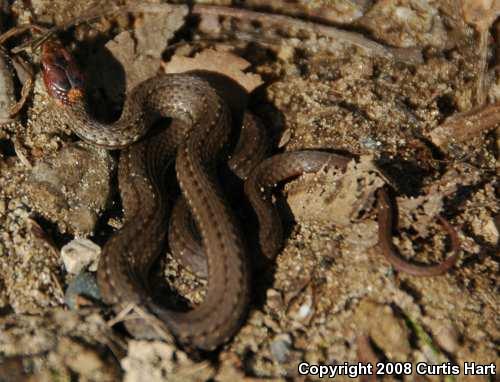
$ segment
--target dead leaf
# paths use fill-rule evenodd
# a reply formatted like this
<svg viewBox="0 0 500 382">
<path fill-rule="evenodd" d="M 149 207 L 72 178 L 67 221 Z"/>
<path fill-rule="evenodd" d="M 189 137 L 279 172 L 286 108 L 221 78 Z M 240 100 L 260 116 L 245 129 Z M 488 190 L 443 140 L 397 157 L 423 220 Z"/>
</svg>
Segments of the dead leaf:
<svg viewBox="0 0 500 382">
<path fill-rule="evenodd" d="M 250 67 L 250 63 L 244 59 L 230 52 L 224 51 L 219 51 L 212 49 L 206 49 L 192 57 L 178 56 L 176 55 L 172 57 L 171 61 L 164 66 L 165 73 L 179 73 L 191 71 L 206 71 L 218 73 L 226 76 L 230 78 L 242 87 L 248 93 L 250 93 L 264 82 L 259 75 L 251 73 L 243 72 Z"/>
<path fill-rule="evenodd" d="M 167 7 L 164 12 L 154 13 L 145 13 L 136 23 L 135 40 L 129 31 L 125 31 L 116 36 L 113 40 L 109 41 L 106 46 L 115 58 L 124 67 L 126 82 L 126 91 L 128 92 L 139 83 L 153 76 L 157 73 L 161 63 L 161 55 L 167 46 L 168 40 L 172 38 L 174 34 L 184 23 L 184 19 L 187 14 L 187 7 L 179 7 L 173 8 Z"/>
<path fill-rule="evenodd" d="M 469 186 L 476 183 L 480 180 L 479 170 L 473 168 L 464 164 L 460 164 L 456 168 L 452 168 L 443 175 L 440 180 L 431 185 L 425 194 L 416 198 L 398 197 L 397 201 L 399 216 L 398 223 L 400 228 L 408 228 L 413 227 L 420 237 L 428 237 L 429 233 L 428 229 L 443 209 L 443 199 L 454 195 L 460 187 Z"/>
<path fill-rule="evenodd" d="M 346 226 L 359 219 L 364 212 L 370 209 L 374 202 L 374 192 L 384 184 L 370 156 L 363 156 L 359 163 L 352 161 L 348 164 L 347 171 L 343 174 L 333 168 L 324 173 L 308 174 L 301 177 L 299 184 L 289 190 L 287 201 L 297 221 L 306 220 L 315 220 L 337 225 Z"/>
<path fill-rule="evenodd" d="M 109 41 L 106 46 L 115 58 L 122 65 L 125 72 L 126 84 L 126 92 L 128 92 L 141 82 L 155 75 L 160 67 L 160 59 L 136 54 L 135 43 L 129 31 L 125 31 L 116 36 L 113 40 Z"/>
<path fill-rule="evenodd" d="M 144 55 L 159 59 L 166 46 L 168 41 L 174 37 L 174 33 L 184 24 L 184 20 L 188 13 L 188 7 L 185 6 L 172 8 L 170 5 L 166 4 L 164 12 L 144 13 L 141 18 L 136 19 L 134 34 L 137 42 L 136 51 L 138 55 Z"/>
</svg>

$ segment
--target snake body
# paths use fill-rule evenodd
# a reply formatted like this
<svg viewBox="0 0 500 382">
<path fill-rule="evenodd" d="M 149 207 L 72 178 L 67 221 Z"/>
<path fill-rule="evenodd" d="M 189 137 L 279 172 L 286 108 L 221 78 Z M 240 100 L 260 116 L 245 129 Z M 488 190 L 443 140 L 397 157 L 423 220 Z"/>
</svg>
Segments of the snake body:
<svg viewBox="0 0 500 382">
<path fill-rule="evenodd" d="M 104 246 L 97 277 L 103 299 L 118 311 L 131 303 L 145 307 L 156 315 L 183 346 L 211 351 L 233 337 L 243 321 L 249 300 L 250 282 L 248 255 L 237 221 L 231 211 L 216 177 L 216 168 L 222 148 L 228 139 L 231 123 L 227 106 L 208 82 L 193 74 L 160 75 L 142 82 L 128 96 L 120 119 L 112 124 L 100 124 L 87 111 L 83 78 L 71 55 L 55 39 L 44 43 L 42 50 L 43 77 L 48 93 L 60 106 L 61 115 L 76 134 L 87 142 L 110 149 L 123 148 L 120 158 L 118 177 L 126 224 Z M 244 153 L 243 144 L 238 144 L 230 165 L 241 178 L 246 179 L 245 190 L 258 218 L 260 252 L 272 260 L 282 247 L 283 239 L 280 219 L 271 199 L 271 192 L 276 184 L 305 173 L 317 171 L 328 164 L 345 169 L 349 158 L 321 151 L 303 151 L 280 154 L 267 159 L 253 169 L 252 158 Z M 209 278 L 206 295 L 202 303 L 187 311 L 176 311 L 165 308 L 154 301 L 148 281 L 151 267 L 161 252 L 168 232 L 167 214 L 171 207 L 164 188 L 167 171 L 174 163 L 183 198 L 175 206 L 173 215 L 181 218 L 171 220 L 170 229 L 171 250 L 189 255 L 187 262 L 200 274 Z M 456 255 L 436 266 L 427 267 L 412 265 L 396 256 L 392 242 L 391 208 L 385 191 L 379 190 L 379 236 L 383 253 L 396 269 L 418 275 L 433 275 L 445 273 L 456 262 Z M 246 115 L 245 141 L 252 141 L 259 160 L 264 156 L 263 140 Z M 126 328 L 140 336 L 155 337 L 153 329 L 135 322 Z M 181 233 L 192 218 L 202 242 L 198 244 L 195 236 Z M 168 128 L 157 130 L 151 128 L 158 119 L 166 117 L 173 120 Z M 176 239 L 185 239 L 181 247 L 175 245 Z M 458 252 L 458 242 L 454 239 L 453 250 Z"/>
<path fill-rule="evenodd" d="M 132 303 L 149 306 L 158 314 L 179 341 L 204 350 L 211 350 L 230 338 L 239 327 L 248 304 L 249 276 L 246 251 L 237 224 L 228 207 L 215 175 L 215 168 L 220 150 L 229 137 L 230 119 L 227 107 L 212 87 L 198 76 L 179 74 L 158 76 L 143 82 L 134 89 L 126 103 L 120 119 L 111 125 L 102 125 L 90 117 L 86 109 L 83 89 L 67 83 L 74 74 L 68 72 L 68 68 L 76 72 L 69 54 L 56 42 L 47 42 L 43 48 L 44 78 L 49 92 L 57 95 L 60 88 L 66 90 L 67 98 L 58 98 L 64 105 L 64 114 L 73 131 L 84 140 L 106 148 L 127 148 L 122 152 L 119 167 L 119 182 L 126 224 L 104 247 L 98 270 L 98 284 L 105 301 L 116 306 Z M 204 301 L 198 307 L 186 312 L 177 312 L 159 308 L 151 299 L 147 283 L 150 268 L 161 250 L 168 226 L 166 219 L 167 203 L 164 193 L 165 172 L 174 161 L 177 177 L 184 197 L 200 232 L 208 266 L 208 287 Z M 175 121 L 170 127 L 136 144 L 132 144 L 148 133 L 153 123 L 161 117 L 168 117 Z"/>
</svg>

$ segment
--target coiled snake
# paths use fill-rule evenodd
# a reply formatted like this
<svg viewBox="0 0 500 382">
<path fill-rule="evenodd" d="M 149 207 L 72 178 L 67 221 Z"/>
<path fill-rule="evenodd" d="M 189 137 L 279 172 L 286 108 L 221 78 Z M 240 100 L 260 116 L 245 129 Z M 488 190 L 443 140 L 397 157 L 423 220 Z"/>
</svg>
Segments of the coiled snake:
<svg viewBox="0 0 500 382">
<path fill-rule="evenodd" d="M 241 325 L 249 302 L 250 276 L 248 255 L 238 223 L 225 198 L 216 176 L 216 166 L 221 157 L 220 153 L 229 136 L 230 116 L 226 104 L 206 81 L 193 74 L 160 75 L 142 82 L 128 95 L 120 120 L 106 126 L 94 120 L 86 110 L 84 80 L 74 60 L 58 41 L 52 40 L 44 44 L 42 50 L 43 78 L 49 94 L 56 102 L 61 115 L 76 134 L 87 142 L 110 149 L 122 148 L 118 172 L 119 182 L 126 224 L 105 244 L 98 270 L 98 284 L 105 301 L 118 309 L 126 304 L 132 303 L 144 306 L 161 319 L 180 343 L 189 347 L 212 350 L 232 337 Z M 165 309 L 152 300 L 148 283 L 150 268 L 163 248 L 168 231 L 165 186 L 166 171 L 174 163 L 184 202 L 188 207 L 200 234 L 207 265 L 208 288 L 203 302 L 189 311 L 182 312 Z M 259 222 L 259 240 L 262 253 L 272 259 L 281 248 L 283 240 L 279 217 L 271 202 L 270 193 L 276 183 L 304 173 L 317 171 L 327 163 L 345 169 L 349 158 L 319 151 L 300 151 L 277 155 L 264 161 L 251 172 L 245 184 L 246 193 L 256 211 Z M 381 190 L 379 196 L 380 239 L 384 253 L 397 269 L 423 275 L 443 273 L 455 263 L 456 255 L 450 256 L 444 263 L 427 267 L 413 266 L 400 259 L 394 252 L 391 240 L 391 212 L 385 191 Z M 168 128 L 150 132 L 150 128 L 160 117 L 168 117 L 173 121 Z M 251 117 L 245 116 L 249 131 L 258 134 L 252 127 Z M 454 241 L 454 251 L 459 246 Z"/>
</svg>

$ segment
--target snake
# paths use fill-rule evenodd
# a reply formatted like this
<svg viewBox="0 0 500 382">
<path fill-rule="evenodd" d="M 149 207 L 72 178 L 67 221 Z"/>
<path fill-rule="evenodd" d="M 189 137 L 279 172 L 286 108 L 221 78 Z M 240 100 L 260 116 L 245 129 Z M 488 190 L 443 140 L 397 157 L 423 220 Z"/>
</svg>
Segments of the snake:
<svg viewBox="0 0 500 382">
<path fill-rule="evenodd" d="M 91 144 L 111 150 L 120 149 L 118 180 L 124 215 L 124 224 L 104 245 L 98 266 L 97 281 L 103 300 L 117 312 L 132 304 L 143 307 L 160 320 L 180 345 L 188 349 L 211 351 L 226 343 L 235 335 L 245 319 L 250 301 L 251 285 L 251 258 L 239 222 L 226 198 L 218 177 L 217 166 L 226 158 L 225 151 L 231 128 L 231 114 L 226 103 L 209 82 L 195 73 L 159 74 L 140 83 L 127 95 L 120 118 L 113 123 L 100 123 L 89 112 L 85 79 L 74 58 L 56 38 L 42 44 L 41 59 L 43 80 L 50 99 L 54 101 L 59 116 L 78 137 Z M 286 152 L 265 158 L 265 139 L 253 117 L 247 112 L 243 119 L 242 136 L 230 161 L 233 169 L 244 181 L 244 190 L 258 220 L 258 248 L 265 257 L 273 259 L 284 245 L 283 230 L 278 210 L 271 199 L 277 184 L 306 173 L 316 172 L 328 165 L 345 169 L 351 158 L 319 150 L 306 150 Z M 173 251 L 207 280 L 206 294 L 202 302 L 187 310 L 169 309 L 154 299 L 150 282 L 151 268 L 164 249 L 167 239 Z M 392 209 L 386 190 L 380 189 L 378 193 L 379 209 L 379 239 L 383 254 L 397 270 L 421 276 L 443 274 L 456 262 L 457 242 L 453 242 L 454 254 L 441 264 L 426 266 L 412 264 L 398 256 L 392 242 Z M 166 189 L 167 173 L 174 167 L 182 195 L 173 207 Z M 155 329 L 140 320 L 134 320 L 125 327 L 136 337 L 156 338 Z M 171 121 L 167 128 L 158 128 L 156 122 L 166 118 Z M 169 224 L 169 213 L 172 209 L 172 216 Z M 445 226 L 452 235 L 453 229 Z"/>
</svg>

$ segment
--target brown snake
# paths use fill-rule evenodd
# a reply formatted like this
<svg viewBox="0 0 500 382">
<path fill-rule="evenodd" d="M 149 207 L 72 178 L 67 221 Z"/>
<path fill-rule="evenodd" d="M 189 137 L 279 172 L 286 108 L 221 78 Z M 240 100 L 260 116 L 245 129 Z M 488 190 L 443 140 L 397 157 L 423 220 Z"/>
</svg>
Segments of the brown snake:
<svg viewBox="0 0 500 382">
<path fill-rule="evenodd" d="M 204 80 L 193 74 L 160 75 L 140 83 L 128 97 L 120 119 L 113 124 L 105 125 L 95 121 L 87 112 L 83 78 L 73 59 L 58 41 L 48 41 L 43 45 L 42 54 L 43 78 L 49 94 L 59 106 L 62 116 L 74 132 L 85 141 L 110 149 L 122 148 L 118 174 L 125 219 L 124 227 L 110 238 L 103 250 L 98 271 L 98 283 L 103 299 L 118 310 L 131 303 L 144 306 L 161 320 L 182 345 L 210 351 L 231 338 L 242 324 L 249 301 L 250 281 L 247 251 L 237 222 L 230 209 L 216 178 L 216 166 L 230 131 L 230 117 L 227 107 L 214 89 Z M 167 219 L 168 201 L 164 196 L 166 172 L 174 163 L 183 198 L 174 209 L 188 220 L 187 207 L 200 234 L 207 268 L 199 273 L 208 272 L 208 285 L 206 295 L 202 303 L 185 312 L 169 310 L 160 306 L 152 300 L 148 283 L 150 268 L 162 250 L 168 229 Z M 349 158 L 319 151 L 301 151 L 281 154 L 267 159 L 251 172 L 244 170 L 241 177 L 248 177 L 244 187 L 259 220 L 259 242 L 261 253 L 272 259 L 282 247 L 283 238 L 279 216 L 271 201 L 271 190 L 279 182 L 307 172 L 315 172 L 327 164 L 345 168 Z M 383 220 L 380 238 L 385 254 L 392 253 L 390 209 L 384 203 L 385 191 L 380 191 L 379 200 L 384 207 L 378 218 Z M 170 127 L 157 131 L 149 129 L 161 117 L 172 118 Z M 150 337 L 155 335 L 147 328 L 138 328 L 139 335 Z M 455 261 L 448 260 L 445 267 L 432 274 L 442 273 L 451 267 Z M 398 269 L 405 271 L 405 261 L 394 264 Z M 235 159 L 233 167 L 246 167 Z"/>
</svg>

